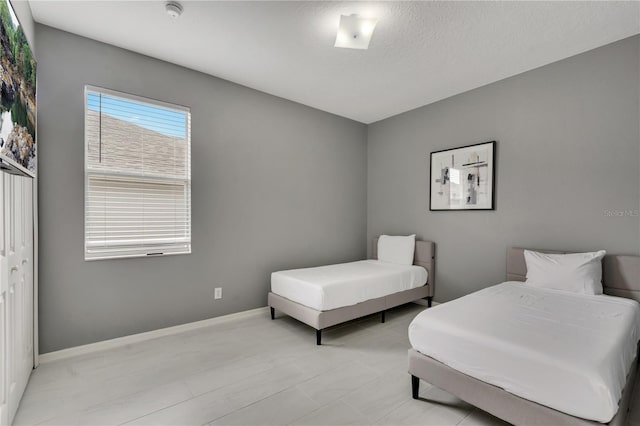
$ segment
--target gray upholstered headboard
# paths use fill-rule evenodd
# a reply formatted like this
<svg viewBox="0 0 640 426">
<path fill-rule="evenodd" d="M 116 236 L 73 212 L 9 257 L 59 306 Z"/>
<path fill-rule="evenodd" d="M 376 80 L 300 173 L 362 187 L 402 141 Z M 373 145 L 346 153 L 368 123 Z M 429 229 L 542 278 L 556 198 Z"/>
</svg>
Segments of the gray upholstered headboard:
<svg viewBox="0 0 640 426">
<path fill-rule="evenodd" d="M 640 302 L 640 256 L 622 255 L 606 255 L 603 260 L 603 286 L 605 294 L 633 299 Z M 520 248 L 509 248 L 507 251 L 507 258 L 506 277 L 508 281 L 525 281 L 526 277 L 526 264 L 524 258 L 524 249 Z M 541 250 L 534 250 L 545 253 L 555 253 L 564 254 L 569 252 L 563 251 Z"/>
<path fill-rule="evenodd" d="M 416 240 L 415 244 L 414 261 L 414 265 L 423 266 L 428 272 L 427 283 L 431 286 L 430 294 L 433 295 L 435 280 L 435 243 L 428 241 Z M 377 259 L 378 237 L 374 237 L 372 243 L 372 258 Z"/>
</svg>

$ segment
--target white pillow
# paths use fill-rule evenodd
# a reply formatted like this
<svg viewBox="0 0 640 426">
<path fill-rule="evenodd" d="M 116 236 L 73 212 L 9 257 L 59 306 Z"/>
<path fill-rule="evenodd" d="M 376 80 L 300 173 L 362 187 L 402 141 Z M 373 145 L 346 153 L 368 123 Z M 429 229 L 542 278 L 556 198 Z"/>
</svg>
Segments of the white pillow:
<svg viewBox="0 0 640 426">
<path fill-rule="evenodd" d="M 377 250 L 378 260 L 393 263 L 405 265 L 412 265 L 414 260 L 415 240 L 415 234 L 408 236 L 396 236 L 382 235 L 379 237 Z"/>
<path fill-rule="evenodd" d="M 601 250 L 596 252 L 564 254 L 546 254 L 525 249 L 524 254 L 527 270 L 526 283 L 536 287 L 555 289 L 578 293 L 595 295 L 603 293 L 602 280 L 602 260 L 607 251 Z"/>
</svg>

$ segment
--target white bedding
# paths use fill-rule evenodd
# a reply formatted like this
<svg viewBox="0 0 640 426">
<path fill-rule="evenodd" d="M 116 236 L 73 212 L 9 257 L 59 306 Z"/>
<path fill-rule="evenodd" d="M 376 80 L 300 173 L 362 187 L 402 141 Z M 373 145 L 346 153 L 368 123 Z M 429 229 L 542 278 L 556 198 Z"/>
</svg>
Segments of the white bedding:
<svg viewBox="0 0 640 426">
<path fill-rule="evenodd" d="M 413 265 L 402 265 L 374 260 L 364 260 L 355 262 L 308 268 L 273 272 L 271 278 L 271 288 L 272 292 L 293 301 L 320 311 L 325 311 L 356 304 L 371 299 L 376 298 L 422 286 L 427 282 L 427 272 L 425 268 Z"/>
<path fill-rule="evenodd" d="M 636 353 L 640 324 L 640 305 L 632 300 L 602 295 L 583 295 L 555 290 L 534 288 L 523 283 L 506 282 L 421 312 L 409 326 L 409 339 L 414 349 L 470 376 L 504 389 L 513 394 L 574 416 L 607 423 L 615 415 L 628 372 Z"/>
</svg>

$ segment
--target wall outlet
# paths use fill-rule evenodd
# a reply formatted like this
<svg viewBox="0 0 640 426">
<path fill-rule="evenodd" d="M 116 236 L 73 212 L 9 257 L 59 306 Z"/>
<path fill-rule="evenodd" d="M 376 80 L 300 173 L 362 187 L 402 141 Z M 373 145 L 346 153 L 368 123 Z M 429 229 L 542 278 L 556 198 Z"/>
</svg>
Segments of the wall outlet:
<svg viewBox="0 0 640 426">
<path fill-rule="evenodd" d="M 214 291 L 214 299 L 222 299 L 222 288 L 215 288 Z"/>
</svg>

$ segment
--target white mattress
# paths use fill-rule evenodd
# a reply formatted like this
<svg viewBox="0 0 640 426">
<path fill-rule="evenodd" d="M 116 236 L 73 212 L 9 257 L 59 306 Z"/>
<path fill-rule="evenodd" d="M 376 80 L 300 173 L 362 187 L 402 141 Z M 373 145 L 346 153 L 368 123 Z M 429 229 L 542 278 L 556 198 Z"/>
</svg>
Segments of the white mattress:
<svg viewBox="0 0 640 426">
<path fill-rule="evenodd" d="M 417 316 L 409 326 L 409 339 L 414 349 L 470 376 L 504 389 L 513 394 L 571 415 L 600 422 L 608 422 L 615 415 L 628 372 L 636 353 L 640 324 L 640 305 L 632 300 L 602 295 L 585 295 L 532 287 L 522 283 L 506 282 L 424 311 Z"/>
<path fill-rule="evenodd" d="M 422 286 L 427 282 L 427 272 L 425 268 L 413 265 L 401 265 L 375 260 L 365 260 L 354 262 L 309 268 L 281 271 L 272 273 L 271 280 L 271 291 L 290 300 L 320 311 L 325 311 L 356 304 L 371 299 L 376 298 Z"/>
</svg>

